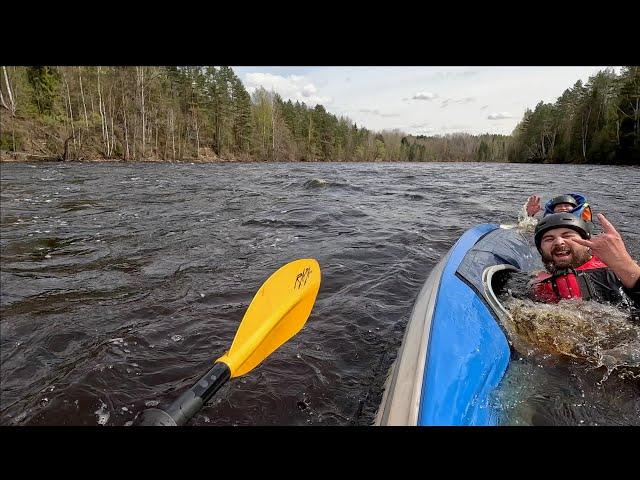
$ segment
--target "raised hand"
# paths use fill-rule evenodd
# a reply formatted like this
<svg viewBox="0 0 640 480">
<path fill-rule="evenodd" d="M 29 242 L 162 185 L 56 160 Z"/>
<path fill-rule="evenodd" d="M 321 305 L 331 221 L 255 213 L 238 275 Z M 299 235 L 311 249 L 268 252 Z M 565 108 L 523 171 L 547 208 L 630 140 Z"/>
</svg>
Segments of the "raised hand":
<svg viewBox="0 0 640 480">
<path fill-rule="evenodd" d="M 606 218 L 603 214 L 598 214 L 597 217 L 603 228 L 603 232 L 593 237 L 589 240 L 578 238 L 570 239 L 569 242 L 573 242 L 591 249 L 592 253 L 598 257 L 612 269 L 626 287 L 630 288 L 637 282 L 640 275 L 640 266 L 636 263 L 628 252 L 620 235 L 615 228 Z"/>
<path fill-rule="evenodd" d="M 541 210 L 540 203 L 540 197 L 536 195 L 531 195 L 533 196 L 528 197 L 527 202 L 525 206 L 526 210 L 528 216 L 534 216 L 537 212 Z"/>
</svg>

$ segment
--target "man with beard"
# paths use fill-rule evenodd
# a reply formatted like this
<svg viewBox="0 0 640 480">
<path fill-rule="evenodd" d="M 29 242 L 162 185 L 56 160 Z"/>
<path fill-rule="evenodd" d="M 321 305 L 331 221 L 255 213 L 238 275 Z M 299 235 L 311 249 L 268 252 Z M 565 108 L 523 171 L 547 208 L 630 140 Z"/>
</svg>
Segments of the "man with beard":
<svg viewBox="0 0 640 480">
<path fill-rule="evenodd" d="M 536 227 L 534 238 L 547 272 L 539 274 L 532 286 L 531 295 L 537 300 L 545 302 L 556 302 L 562 299 L 579 298 L 624 305 L 634 309 L 640 309 L 640 267 L 629 254 L 620 235 L 604 215 L 599 214 L 598 218 L 604 232 L 592 238 L 591 230 L 585 221 L 578 217 L 569 213 L 555 213 L 544 217 Z"/>
</svg>

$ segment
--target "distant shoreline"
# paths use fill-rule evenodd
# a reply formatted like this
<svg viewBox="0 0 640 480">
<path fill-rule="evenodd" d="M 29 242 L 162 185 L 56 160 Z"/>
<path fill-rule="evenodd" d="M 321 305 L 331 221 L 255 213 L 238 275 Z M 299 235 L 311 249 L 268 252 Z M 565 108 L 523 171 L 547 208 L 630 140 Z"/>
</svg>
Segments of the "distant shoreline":
<svg viewBox="0 0 640 480">
<path fill-rule="evenodd" d="M 0 163 L 56 163 L 73 164 L 96 163 L 117 163 L 124 164 L 147 163 L 170 164 L 184 164 L 231 163 L 235 164 L 242 163 L 280 163 L 303 164 L 330 163 L 381 163 L 385 164 L 416 163 L 424 164 L 445 163 L 475 163 L 520 165 L 518 164 L 557 165 L 573 166 L 577 165 L 592 166 L 601 165 L 608 166 L 639 167 L 639 165 L 619 165 L 607 163 L 578 163 L 564 164 L 560 162 L 539 163 L 535 162 L 510 162 L 506 160 L 487 162 L 482 162 L 475 160 L 444 160 L 432 161 L 388 160 L 294 160 L 278 160 L 268 159 L 264 160 L 250 159 L 238 159 L 202 158 L 197 159 L 193 158 L 179 160 L 147 159 L 126 160 L 119 158 L 70 159 L 64 160 L 58 157 L 34 154 L 25 152 L 0 151 Z"/>
<path fill-rule="evenodd" d="M 640 167 L 640 165 L 628 164 L 594 163 L 577 163 L 547 162 L 543 163 L 535 162 L 511 162 L 507 160 L 496 160 L 489 162 L 484 162 L 476 160 L 439 160 L 435 161 L 427 160 L 418 161 L 414 160 L 295 160 L 286 159 L 280 160 L 267 159 L 263 160 L 255 159 L 236 159 L 206 158 L 202 157 L 198 159 L 192 158 L 177 160 L 151 159 L 151 158 L 131 160 L 126 160 L 119 158 L 68 159 L 64 160 L 58 157 L 34 154 L 25 152 L 0 151 L 0 163 L 62 163 L 67 164 L 98 163 L 118 163 L 125 164 L 144 163 L 177 164 L 238 163 L 280 163 L 303 164 L 330 163 L 373 163 L 392 164 L 417 163 L 424 164 L 445 163 L 449 164 L 456 163 L 470 163 L 524 165 L 559 165 L 572 166 L 576 165 L 591 166 L 601 165 L 606 166 Z"/>
<path fill-rule="evenodd" d="M 257 161 L 251 160 L 226 160 L 218 158 L 205 158 L 177 160 L 147 159 L 125 160 L 121 158 L 104 158 L 82 159 L 70 159 L 64 160 L 59 157 L 35 154 L 24 152 L 0 151 L 0 162 L 11 163 L 26 163 L 30 162 L 49 163 L 148 163 L 251 163 Z M 295 162 L 298 163 L 306 163 L 304 162 Z"/>
<path fill-rule="evenodd" d="M 27 163 L 31 162 L 44 163 L 146 163 L 182 163 L 186 164 L 195 163 L 299 163 L 407 163 L 513 163 L 506 160 L 490 162 L 483 162 L 463 160 L 418 161 L 396 160 L 378 160 L 374 161 L 352 160 L 279 160 L 268 159 L 264 160 L 250 159 L 222 159 L 218 157 L 212 158 L 202 157 L 198 159 L 194 158 L 190 158 L 179 160 L 148 159 L 125 160 L 121 158 L 116 158 L 70 159 L 64 160 L 58 157 L 35 154 L 24 152 L 0 151 L 0 162 L 9 163 Z"/>
</svg>

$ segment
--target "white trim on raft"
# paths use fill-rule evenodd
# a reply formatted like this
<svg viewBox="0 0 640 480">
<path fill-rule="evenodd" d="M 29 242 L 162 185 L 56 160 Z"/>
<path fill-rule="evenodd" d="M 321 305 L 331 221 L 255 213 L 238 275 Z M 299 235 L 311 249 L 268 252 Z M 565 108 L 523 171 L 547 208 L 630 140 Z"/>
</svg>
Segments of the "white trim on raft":
<svg viewBox="0 0 640 480">
<path fill-rule="evenodd" d="M 406 329 L 401 348 L 398 353 L 385 384 L 385 388 L 382 400 L 373 425 L 398 426 L 417 425 L 418 419 L 427 351 L 433 315 L 441 277 L 450 255 L 446 254 L 433 269 L 419 293 Z"/>
</svg>

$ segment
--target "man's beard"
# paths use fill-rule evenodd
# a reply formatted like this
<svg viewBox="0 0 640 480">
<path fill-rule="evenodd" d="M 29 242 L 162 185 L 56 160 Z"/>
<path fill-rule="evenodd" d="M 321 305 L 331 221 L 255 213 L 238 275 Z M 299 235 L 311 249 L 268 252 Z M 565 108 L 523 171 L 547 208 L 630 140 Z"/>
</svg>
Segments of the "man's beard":
<svg viewBox="0 0 640 480">
<path fill-rule="evenodd" d="M 550 254 L 542 253 L 542 260 L 548 272 L 552 274 L 559 270 L 570 268 L 576 268 L 587 262 L 592 256 L 589 249 L 581 249 L 577 250 L 566 246 L 565 247 L 553 249 Z M 560 259 L 554 259 L 552 255 L 562 251 L 568 252 L 570 256 Z"/>
</svg>

